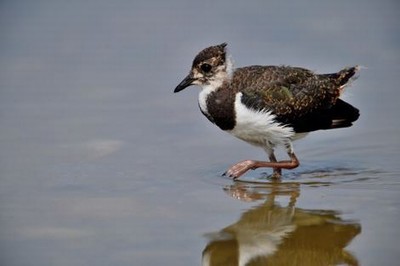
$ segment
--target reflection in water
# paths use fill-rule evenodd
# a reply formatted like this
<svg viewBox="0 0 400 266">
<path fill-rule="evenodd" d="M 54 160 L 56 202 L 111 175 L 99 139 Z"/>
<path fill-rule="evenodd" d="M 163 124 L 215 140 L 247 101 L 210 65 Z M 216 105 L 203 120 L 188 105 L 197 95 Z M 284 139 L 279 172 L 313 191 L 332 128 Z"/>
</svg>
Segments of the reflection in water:
<svg viewBox="0 0 400 266">
<path fill-rule="evenodd" d="M 294 207 L 300 192 L 299 184 L 291 183 L 281 183 L 257 185 L 250 185 L 237 183 L 225 189 L 228 194 L 243 201 L 253 201 L 265 199 L 264 203 L 244 212 L 238 221 L 218 232 L 207 234 L 209 241 L 203 252 L 202 264 L 211 266 L 220 265 L 325 265 L 358 265 L 357 259 L 350 253 L 344 249 L 356 235 L 361 232 L 361 225 L 353 221 L 346 221 L 341 219 L 338 212 L 329 210 L 307 210 Z M 284 207 L 274 200 L 278 197 L 284 197 L 288 197 L 289 202 Z"/>
</svg>

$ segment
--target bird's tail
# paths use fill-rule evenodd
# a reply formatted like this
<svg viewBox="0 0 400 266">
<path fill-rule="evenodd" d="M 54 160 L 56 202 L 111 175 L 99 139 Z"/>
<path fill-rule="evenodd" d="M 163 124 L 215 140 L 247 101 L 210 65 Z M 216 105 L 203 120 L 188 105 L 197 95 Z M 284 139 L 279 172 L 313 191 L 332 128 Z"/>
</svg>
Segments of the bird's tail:
<svg viewBox="0 0 400 266">
<path fill-rule="evenodd" d="M 340 71 L 336 73 L 326 74 L 322 75 L 330 79 L 334 82 L 341 88 L 342 88 L 349 83 L 349 81 L 355 80 L 358 77 L 354 75 L 359 71 L 360 67 L 359 66 L 355 66 L 353 67 L 345 68 Z"/>
<path fill-rule="evenodd" d="M 331 108 L 330 113 L 332 121 L 330 129 L 331 128 L 339 128 L 351 126 L 353 122 L 357 120 L 359 118 L 360 114 L 358 109 L 346 102 L 340 99 L 338 99 L 335 105 Z"/>
</svg>

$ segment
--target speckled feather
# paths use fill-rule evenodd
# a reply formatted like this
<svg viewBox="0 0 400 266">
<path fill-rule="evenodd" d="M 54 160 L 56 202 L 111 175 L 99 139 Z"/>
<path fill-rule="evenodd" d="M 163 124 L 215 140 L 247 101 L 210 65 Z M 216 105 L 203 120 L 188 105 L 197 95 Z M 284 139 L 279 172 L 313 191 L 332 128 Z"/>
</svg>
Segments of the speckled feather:
<svg viewBox="0 0 400 266">
<path fill-rule="evenodd" d="M 212 46 L 204 49 L 200 52 L 197 55 L 193 61 L 192 67 L 194 68 L 198 66 L 200 64 L 212 58 L 217 58 L 215 59 L 219 60 L 218 65 L 221 64 L 225 63 L 225 57 L 226 59 L 225 52 L 225 47 L 227 46 L 226 42 L 216 46 Z"/>
<path fill-rule="evenodd" d="M 303 68 L 283 66 L 252 66 L 236 69 L 231 82 L 225 85 L 243 93 L 242 101 L 245 105 L 256 110 L 267 109 L 272 111 L 280 122 L 287 123 L 291 123 L 309 114 L 320 110 L 329 109 L 335 104 L 341 93 L 343 86 L 356 71 L 355 67 L 344 69 L 336 74 L 328 74 L 318 75 L 308 70 Z"/>
<path fill-rule="evenodd" d="M 275 116 L 275 120 L 281 124 L 293 127 L 295 132 L 307 132 L 320 129 L 326 129 L 335 127 L 348 126 L 359 117 L 358 110 L 350 105 L 339 99 L 341 93 L 345 85 L 357 71 L 357 67 L 346 68 L 336 73 L 328 74 L 316 74 L 309 70 L 303 68 L 286 66 L 250 66 L 230 70 L 228 66 L 230 62 L 226 55 L 226 43 L 209 47 L 201 51 L 195 58 L 192 65 L 192 72 L 197 80 L 193 83 L 209 88 L 208 94 L 201 93 L 203 107 L 200 106 L 203 113 L 209 120 L 224 130 L 229 130 L 235 127 L 235 110 L 234 105 L 236 94 L 242 92 L 241 102 L 251 110 L 270 112 Z M 202 71 L 201 66 L 204 64 L 212 65 L 211 71 L 207 72 Z M 222 79 L 217 78 L 217 73 L 221 73 L 221 67 L 225 67 L 226 76 L 222 75 Z M 341 122 L 332 123 L 334 119 Z"/>
<path fill-rule="evenodd" d="M 235 126 L 234 115 L 234 100 L 237 92 L 242 92 L 242 102 L 249 108 L 258 111 L 268 110 L 275 115 L 278 122 L 292 126 L 296 132 L 307 132 L 315 130 L 331 128 L 333 119 L 340 109 L 334 107 L 339 97 L 344 85 L 355 72 L 355 68 L 344 69 L 338 73 L 318 75 L 302 68 L 282 66 L 250 66 L 236 69 L 231 80 L 224 82 L 220 88 L 210 94 L 207 100 L 208 114 L 204 113 L 210 121 L 217 124 L 223 130 L 231 129 Z M 342 101 L 340 105 L 346 107 L 347 113 L 341 112 L 342 116 L 337 118 L 341 119 L 349 125 L 358 117 L 358 110 Z"/>
</svg>

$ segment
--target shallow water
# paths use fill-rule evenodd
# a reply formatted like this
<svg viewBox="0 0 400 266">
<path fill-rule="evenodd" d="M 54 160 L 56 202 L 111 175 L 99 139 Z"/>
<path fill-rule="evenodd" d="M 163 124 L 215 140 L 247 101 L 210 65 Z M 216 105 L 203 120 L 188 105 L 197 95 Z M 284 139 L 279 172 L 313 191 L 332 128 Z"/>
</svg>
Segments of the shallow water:
<svg viewBox="0 0 400 266">
<path fill-rule="evenodd" d="M 400 62 L 399 5 L 390 0 L 317 4 L 312 1 L 265 3 L 200 2 L 196 3 L 156 1 L 81 1 L 64 3 L 40 1 L 4 1 L 0 9 L 0 152 L 0 265 L 152 265 L 246 265 L 369 265 L 397 265 L 400 253 L 398 228 L 400 192 L 400 134 L 398 77 Z M 285 64 L 302 66 L 322 72 L 335 71 L 346 65 L 360 64 L 366 66 L 343 98 L 360 109 L 361 117 L 353 127 L 312 133 L 294 144 L 301 166 L 285 173 L 280 181 L 266 179 L 269 169 L 261 169 L 249 173 L 242 179 L 253 182 L 235 182 L 220 175 L 232 164 L 243 159 L 262 159 L 266 157 L 263 152 L 222 132 L 203 117 L 196 106 L 198 88 L 192 87 L 178 94 L 171 92 L 188 71 L 193 57 L 201 48 L 227 40 L 237 66 L 253 64 Z M 277 157 L 286 158 L 281 151 Z"/>
</svg>

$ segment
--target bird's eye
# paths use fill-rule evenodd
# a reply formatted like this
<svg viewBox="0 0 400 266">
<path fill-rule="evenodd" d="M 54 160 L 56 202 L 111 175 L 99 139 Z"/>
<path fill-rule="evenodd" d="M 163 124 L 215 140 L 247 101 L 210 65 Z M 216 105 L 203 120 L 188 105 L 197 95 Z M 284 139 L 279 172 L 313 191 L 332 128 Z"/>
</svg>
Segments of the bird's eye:
<svg viewBox="0 0 400 266">
<path fill-rule="evenodd" d="M 205 73 L 207 73 L 211 71 L 212 67 L 210 64 L 205 63 L 200 66 L 201 70 Z"/>
</svg>

